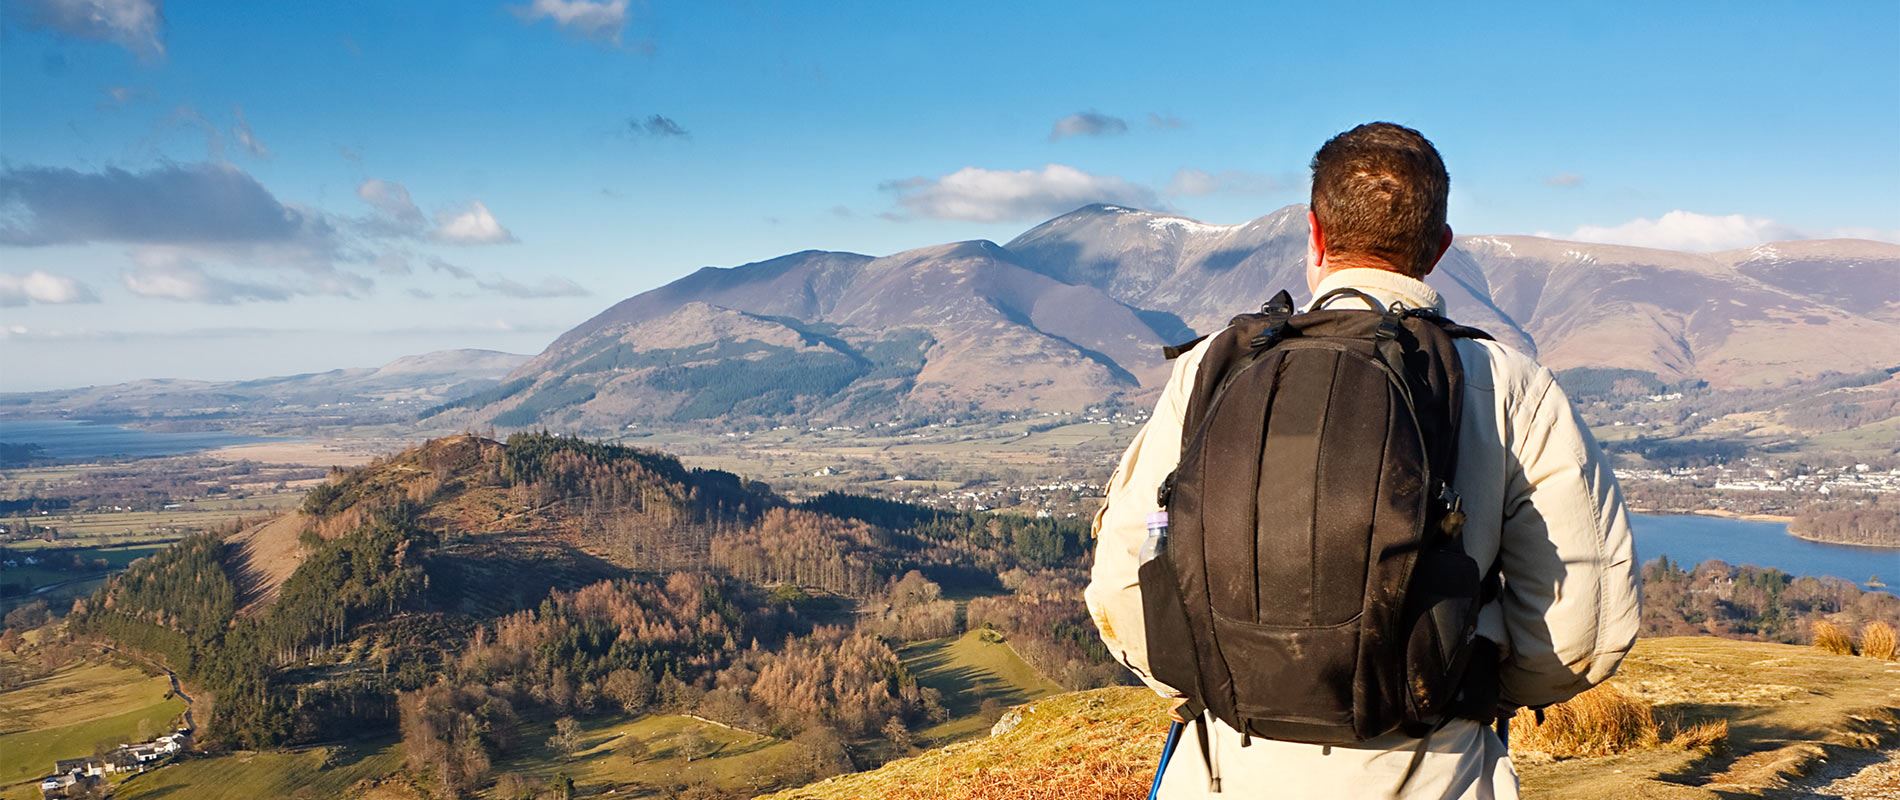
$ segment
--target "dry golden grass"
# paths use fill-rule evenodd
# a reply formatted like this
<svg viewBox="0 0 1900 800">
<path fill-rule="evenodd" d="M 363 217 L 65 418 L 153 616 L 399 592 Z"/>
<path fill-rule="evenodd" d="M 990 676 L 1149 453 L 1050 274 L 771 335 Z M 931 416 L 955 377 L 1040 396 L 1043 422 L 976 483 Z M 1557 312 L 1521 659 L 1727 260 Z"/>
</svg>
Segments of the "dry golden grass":
<svg viewBox="0 0 1900 800">
<path fill-rule="evenodd" d="M 1116 761 L 1100 762 L 1088 758 L 1091 754 L 1078 754 L 1078 759 L 1060 762 L 980 769 L 970 774 L 956 776 L 945 784 L 903 784 L 879 796 L 885 800 L 941 800 L 946 797 L 957 797 L 969 800 L 1135 800 L 1146 796 L 1153 776 L 1153 765 Z"/>
<path fill-rule="evenodd" d="M 1854 651 L 1854 643 L 1850 634 L 1839 626 L 1824 620 L 1817 620 L 1812 624 L 1811 631 L 1814 646 L 1824 651 L 1838 655 L 1852 655 Z"/>
<path fill-rule="evenodd" d="M 1705 722 L 1678 729 L 1669 739 L 1668 746 L 1683 750 L 1718 749 L 1726 747 L 1730 732 L 1729 722 L 1726 718 Z"/>
<path fill-rule="evenodd" d="M 1895 660 L 1900 650 L 1900 641 L 1897 641 L 1895 629 L 1886 622 L 1876 621 L 1863 626 L 1860 633 L 1860 654 L 1866 657 L 1887 661 Z"/>
<path fill-rule="evenodd" d="M 1609 684 L 1602 684 L 1568 701 L 1545 708 L 1543 721 L 1540 725 L 1530 709 L 1521 710 L 1511 725 L 1511 748 L 1534 751 L 1557 757 L 1605 756 L 1658 745 L 1662 730 L 1648 704 Z"/>
<path fill-rule="evenodd" d="M 1166 734 L 1165 702 L 1145 689 L 1121 687 L 1054 696 L 1020 708 L 1021 723 L 1006 733 L 952 745 L 889 764 L 877 771 L 845 776 L 768 796 L 774 800 L 856 800 L 864 797 L 891 800 L 1135 800 L 1145 796 Z"/>
</svg>

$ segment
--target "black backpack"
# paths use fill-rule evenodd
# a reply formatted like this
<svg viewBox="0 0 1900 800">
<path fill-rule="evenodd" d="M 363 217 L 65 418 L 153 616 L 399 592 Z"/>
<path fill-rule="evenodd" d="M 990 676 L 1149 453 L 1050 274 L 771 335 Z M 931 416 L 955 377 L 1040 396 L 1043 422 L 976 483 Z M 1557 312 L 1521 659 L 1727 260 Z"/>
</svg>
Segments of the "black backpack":
<svg viewBox="0 0 1900 800">
<path fill-rule="evenodd" d="M 1463 511 L 1449 484 L 1454 474 L 1463 377 L 1453 339 L 1491 337 L 1424 310 L 1386 307 L 1361 291 L 1343 288 L 1320 298 L 1307 313 L 1296 313 L 1286 291 L 1210 338 L 1186 413 L 1181 462 L 1158 491 L 1169 525 L 1159 553 L 1139 567 L 1150 665 L 1154 678 L 1187 694 L 1186 719 L 1206 711 L 1247 736 L 1319 744 L 1356 743 L 1397 730 L 1422 738 L 1453 717 L 1488 719 L 1497 701 L 1495 650 L 1475 634 L 1478 611 L 1499 589 L 1496 567 L 1484 576 L 1462 546 Z M 1375 310 L 1324 308 L 1341 295 L 1358 296 Z M 1171 359 L 1195 343 L 1168 350 Z"/>
</svg>

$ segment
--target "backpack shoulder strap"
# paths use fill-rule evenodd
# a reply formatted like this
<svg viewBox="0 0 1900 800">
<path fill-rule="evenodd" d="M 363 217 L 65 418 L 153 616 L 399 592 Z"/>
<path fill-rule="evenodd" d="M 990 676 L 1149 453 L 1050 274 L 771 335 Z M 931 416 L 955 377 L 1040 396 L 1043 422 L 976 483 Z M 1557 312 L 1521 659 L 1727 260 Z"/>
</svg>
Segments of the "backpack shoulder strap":
<svg viewBox="0 0 1900 800">
<path fill-rule="evenodd" d="M 1259 316 L 1264 317 L 1268 328 L 1280 325 L 1293 316 L 1296 310 L 1290 294 L 1287 290 L 1281 290 L 1262 306 Z M 1190 351 L 1213 335 L 1206 334 L 1182 343 L 1162 347 L 1164 357 L 1168 360 L 1173 360 Z M 1252 315 L 1243 315 L 1230 324 L 1237 324 Z"/>
</svg>

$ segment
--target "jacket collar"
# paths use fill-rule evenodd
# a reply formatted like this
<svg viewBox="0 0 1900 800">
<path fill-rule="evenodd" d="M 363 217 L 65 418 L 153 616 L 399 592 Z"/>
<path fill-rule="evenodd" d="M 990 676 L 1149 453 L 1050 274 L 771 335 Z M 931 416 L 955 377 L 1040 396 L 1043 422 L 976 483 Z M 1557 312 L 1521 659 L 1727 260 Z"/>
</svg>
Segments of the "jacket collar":
<svg viewBox="0 0 1900 800">
<path fill-rule="evenodd" d="M 1346 268 L 1329 273 L 1319 284 L 1314 295 L 1315 299 L 1335 289 L 1352 288 L 1365 292 L 1388 306 L 1395 302 L 1402 303 L 1406 308 L 1425 309 L 1442 314 L 1444 310 L 1444 300 L 1437 291 L 1422 281 L 1394 272 L 1373 268 Z M 1351 308 L 1363 306 L 1356 298 L 1337 298 L 1328 306 Z"/>
</svg>

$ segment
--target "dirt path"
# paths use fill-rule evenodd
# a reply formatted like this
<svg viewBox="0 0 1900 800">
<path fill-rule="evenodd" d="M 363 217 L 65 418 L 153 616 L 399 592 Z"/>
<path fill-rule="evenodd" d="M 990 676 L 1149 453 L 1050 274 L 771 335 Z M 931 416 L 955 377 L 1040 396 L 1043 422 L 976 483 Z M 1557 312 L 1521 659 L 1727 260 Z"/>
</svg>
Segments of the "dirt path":
<svg viewBox="0 0 1900 800">
<path fill-rule="evenodd" d="M 1790 789 L 1790 796 L 1823 800 L 1893 800 L 1900 797 L 1900 747 L 1877 752 L 1857 751 L 1839 757 Z"/>
<path fill-rule="evenodd" d="M 163 672 L 169 679 L 172 693 L 184 700 L 187 706 L 183 714 L 184 730 L 189 734 L 195 734 L 195 725 L 192 714 L 193 698 L 183 690 L 181 682 L 174 671 L 157 661 L 136 653 L 119 649 L 108 644 L 97 644 L 100 648 L 143 663 Z"/>
</svg>

